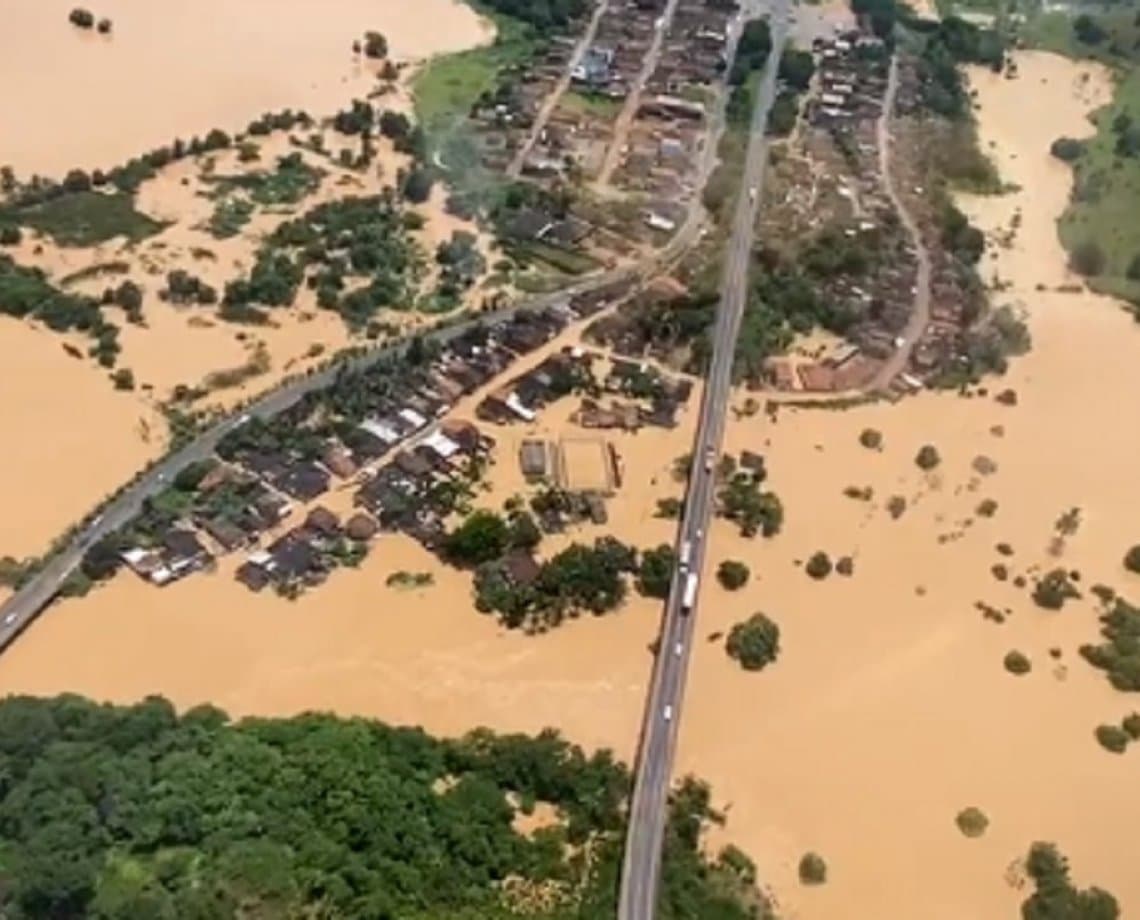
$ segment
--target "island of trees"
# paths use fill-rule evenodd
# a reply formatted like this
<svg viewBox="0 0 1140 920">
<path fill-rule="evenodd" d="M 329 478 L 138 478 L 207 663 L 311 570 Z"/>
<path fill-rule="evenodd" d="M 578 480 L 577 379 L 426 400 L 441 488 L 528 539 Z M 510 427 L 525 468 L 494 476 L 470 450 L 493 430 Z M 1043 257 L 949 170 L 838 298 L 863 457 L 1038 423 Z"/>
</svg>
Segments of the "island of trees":
<svg viewBox="0 0 1140 920">
<path fill-rule="evenodd" d="M 532 737 L 478 730 L 459 740 L 436 740 L 418 729 L 313 714 L 287 719 L 251 719 L 234 724 L 218 709 L 203 705 L 181 714 L 157 696 L 123 709 L 64 695 L 55 699 L 10 698 L 0 703 L 0 753 L 5 781 L 0 786 L 0 915 L 14 918 L 140 918 L 347 917 L 422 920 L 505 920 L 522 915 L 543 920 L 608 920 L 614 916 L 629 773 L 607 750 L 589 756 L 551 731 Z M 713 860 L 697 845 L 702 829 L 715 815 L 706 786 L 687 779 L 673 795 L 668 825 L 660 918 L 742 920 L 769 916 L 754 886 L 755 866 L 732 846 Z M 550 806 L 558 819 L 528 834 L 516 829 L 516 817 L 533 811 L 538 802 Z"/>
</svg>

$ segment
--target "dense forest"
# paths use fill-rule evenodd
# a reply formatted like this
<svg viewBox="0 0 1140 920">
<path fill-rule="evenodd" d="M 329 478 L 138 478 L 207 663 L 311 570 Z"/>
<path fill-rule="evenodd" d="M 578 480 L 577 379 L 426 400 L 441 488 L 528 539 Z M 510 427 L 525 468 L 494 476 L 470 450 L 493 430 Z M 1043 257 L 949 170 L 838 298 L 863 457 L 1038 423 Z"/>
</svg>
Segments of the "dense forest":
<svg viewBox="0 0 1140 920">
<path fill-rule="evenodd" d="M 495 920 L 523 916 L 552 920 L 610 920 L 614 915 L 629 774 L 607 751 L 588 756 L 550 730 L 534 738 L 478 730 L 459 740 L 437 740 L 417 729 L 322 715 L 230 722 L 222 711 L 204 705 L 179 716 L 168 702 L 155 696 L 131 707 L 101 706 L 73 695 L 52 699 L 10 698 L 0 703 L 0 911 L 5 918 L 97 918 L 130 920 L 299 917 L 434 920 Z M 735 847 L 711 863 L 697 849 L 701 828 L 716 816 L 706 787 L 690 779 L 678 788 L 671 805 L 660 917 L 720 920 L 765 916 L 753 887 L 755 868 Z M 527 834 L 520 819 L 540 803 L 553 808 L 558 820 L 534 823 Z"/>
</svg>

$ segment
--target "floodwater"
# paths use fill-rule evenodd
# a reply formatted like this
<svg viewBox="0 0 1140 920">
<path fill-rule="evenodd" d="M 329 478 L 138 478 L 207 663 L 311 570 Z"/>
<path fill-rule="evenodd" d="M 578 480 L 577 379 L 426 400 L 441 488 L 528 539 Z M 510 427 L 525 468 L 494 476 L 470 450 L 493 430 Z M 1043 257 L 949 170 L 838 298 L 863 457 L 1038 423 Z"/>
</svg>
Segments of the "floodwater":
<svg viewBox="0 0 1140 920">
<path fill-rule="evenodd" d="M 9 164 L 20 174 L 60 175 L 72 168 L 110 167 L 157 146 L 219 128 L 234 132 L 265 111 L 293 108 L 325 117 L 375 86 L 372 66 L 352 54 L 352 43 L 370 29 L 386 35 L 392 58 L 401 63 L 470 47 L 490 38 L 490 28 L 466 5 L 455 0 L 420 0 L 412 5 L 398 0 L 199 0 L 99 0 L 91 12 L 113 19 L 113 34 L 102 36 L 73 27 L 67 20 L 72 0 L 0 0 L 0 82 L 10 90 L 0 96 L 0 164 Z"/>
<path fill-rule="evenodd" d="M 1099 748 L 1092 731 L 1138 707 L 1083 662 L 1076 649 L 1097 637 L 1096 611 L 1088 597 L 1049 613 L 1035 607 L 1025 590 L 995 579 L 990 566 L 1004 561 L 1013 577 L 1062 565 L 1140 599 L 1140 577 L 1126 573 L 1119 560 L 1137 535 L 1139 429 L 1116 401 L 1140 391 L 1140 330 L 1115 303 L 1099 296 L 1036 291 L 1036 285 L 1070 282 L 1052 229 L 1067 197 L 1069 178 L 1047 154 L 1053 137 L 1088 133 L 1085 112 L 1109 91 L 1104 74 L 1049 56 L 1023 55 L 1017 82 L 972 75 L 980 98 L 980 130 L 1005 176 L 1025 191 L 964 204 L 989 233 L 1005 229 L 1019 207 L 1023 230 L 992 266 L 1012 285 L 1003 296 L 1027 312 L 1035 347 L 984 395 L 927 394 L 902 402 L 843 411 L 781 409 L 774 424 L 762 414 L 730 421 L 728 447 L 762 451 L 787 513 L 785 531 L 772 540 L 744 540 L 722 522 L 713 527 L 677 768 L 708 778 L 728 823 L 708 843 L 732 839 L 752 854 L 788 920 L 1005 918 L 1027 894 L 1016 866 L 1034 840 L 1054 840 L 1071 859 L 1075 880 L 1113 890 L 1128 917 L 1140 904 L 1140 882 L 1130 844 L 1140 809 L 1135 750 L 1115 756 Z M 554 724 L 578 742 L 632 756 L 660 605 L 636 598 L 613 616 L 583 618 L 537 638 L 505 632 L 471 607 L 469 576 L 443 568 L 404 537 L 383 537 L 361 569 L 341 572 L 296 603 L 248 593 L 230 578 L 234 562 L 161 591 L 124 574 L 83 600 L 60 603 L 0 659 L 0 690 L 42 693 L 72 690 L 122 702 L 160 691 L 184 707 L 207 699 L 235 713 L 290 713 L 312 708 L 367 714 L 451 734 L 479 725 L 527 731 Z M 544 544 L 544 551 L 608 532 L 646 548 L 671 539 L 674 526 L 653 516 L 656 499 L 681 493 L 668 470 L 689 447 L 699 391 L 676 431 L 613 435 L 625 475 L 605 528 L 588 527 Z M 485 504 L 496 507 L 524 487 L 517 469 L 517 445 L 528 433 L 571 434 L 569 401 L 548 409 L 535 426 L 491 429 L 499 443 Z M 726 658 L 719 633 L 759 609 L 781 625 L 780 660 L 759 674 L 741 672 Z M 801 569 L 815 550 L 854 557 L 855 575 L 814 582 Z M 795 878 L 797 860 L 808 849 L 822 853 L 830 868 L 827 885 L 806 890 Z M 726 557 L 746 561 L 753 580 L 736 594 L 718 588 L 711 572 Z M 972 804 L 992 822 L 984 838 L 967 840 L 953 824 L 957 811 Z M 399 570 L 433 572 L 435 585 L 407 593 L 384 586 L 387 575 Z M 1012 648 L 1028 654 L 1034 669 L 1022 678 L 1005 673 L 1001 658 Z M 938 446 L 943 463 L 928 476 L 912 460 L 924 442 Z M 1056 518 L 1079 507 L 1079 530 L 1054 547 Z M 884 449 L 871 452 L 857 443 L 865 426 L 882 431 Z M 982 618 L 977 601 L 1010 611 L 1001 625 Z M 908 509 L 894 521 L 884 505 L 893 494 L 906 497 Z M 1001 406 L 992 395 L 1005 386 L 1017 391 L 1017 406 Z M 842 494 L 847 485 L 874 489 L 867 503 Z M 977 473 L 973 461 L 984 454 L 997 466 L 992 474 Z M 974 510 L 987 497 L 998 503 L 992 519 Z M 341 491 L 328 504 L 347 509 L 351 494 Z"/>
<path fill-rule="evenodd" d="M 166 442 L 166 424 L 153 408 L 136 395 L 114 391 L 105 371 L 89 359 L 75 359 L 62 350 L 66 339 L 41 327 L 0 317 L 0 352 L 5 360 L 0 416 L 4 447 L 0 488 L 0 556 L 22 557 L 41 554 L 51 541 L 86 513 L 98 500 L 131 478 L 147 461 L 161 454 Z"/>
</svg>

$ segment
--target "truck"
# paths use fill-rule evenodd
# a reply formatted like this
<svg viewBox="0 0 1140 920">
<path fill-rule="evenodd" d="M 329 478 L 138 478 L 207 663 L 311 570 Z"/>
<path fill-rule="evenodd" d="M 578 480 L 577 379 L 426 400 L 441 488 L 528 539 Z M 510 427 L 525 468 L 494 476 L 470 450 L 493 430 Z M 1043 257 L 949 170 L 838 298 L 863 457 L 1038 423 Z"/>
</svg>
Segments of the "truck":
<svg viewBox="0 0 1140 920">
<path fill-rule="evenodd" d="M 685 539 L 681 544 L 679 556 L 679 568 L 683 571 L 687 569 L 689 565 L 692 553 L 692 544 L 691 540 Z"/>
<path fill-rule="evenodd" d="M 683 614 L 687 614 L 691 612 L 695 602 L 698 586 L 698 575 L 695 573 L 688 573 L 682 598 L 681 610 Z"/>
</svg>

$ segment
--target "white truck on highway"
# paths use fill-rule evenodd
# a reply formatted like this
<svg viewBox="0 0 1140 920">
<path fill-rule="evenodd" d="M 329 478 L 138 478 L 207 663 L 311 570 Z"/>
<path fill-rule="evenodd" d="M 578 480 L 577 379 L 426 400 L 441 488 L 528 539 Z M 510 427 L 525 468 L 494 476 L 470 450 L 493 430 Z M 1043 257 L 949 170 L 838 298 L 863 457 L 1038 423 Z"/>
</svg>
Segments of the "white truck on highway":
<svg viewBox="0 0 1140 920">
<path fill-rule="evenodd" d="M 699 578 L 696 572 L 690 572 L 687 576 L 682 598 L 681 611 L 684 614 L 690 614 L 696 600 Z"/>
<path fill-rule="evenodd" d="M 692 544 L 691 540 L 685 539 L 681 544 L 679 556 L 679 567 L 681 571 L 686 571 L 689 565 L 692 553 Z"/>
</svg>

